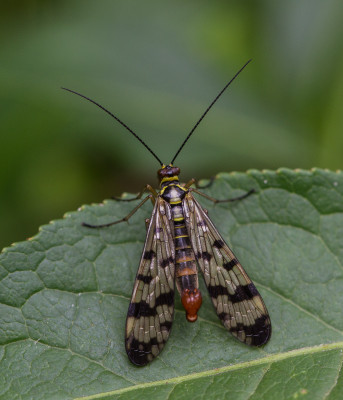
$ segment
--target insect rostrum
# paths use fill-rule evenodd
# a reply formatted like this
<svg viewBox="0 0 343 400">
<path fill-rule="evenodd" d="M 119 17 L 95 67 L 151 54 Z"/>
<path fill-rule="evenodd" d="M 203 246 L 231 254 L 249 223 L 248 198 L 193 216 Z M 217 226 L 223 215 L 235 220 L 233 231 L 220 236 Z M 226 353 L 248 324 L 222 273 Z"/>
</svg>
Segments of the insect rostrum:
<svg viewBox="0 0 343 400">
<path fill-rule="evenodd" d="M 179 180 L 180 168 L 173 166 L 173 162 L 200 122 L 227 87 L 245 67 L 247 62 L 217 96 L 188 135 L 169 165 L 163 164 L 155 154 L 136 134 L 114 115 L 92 100 L 76 92 L 66 89 L 94 103 L 112 116 L 136 137 L 153 155 L 161 165 L 158 175 L 160 186 L 158 194 L 149 184 L 135 199 L 141 198 L 144 192 L 150 192 L 130 214 L 121 220 L 102 225 L 91 225 L 84 223 L 85 227 L 94 228 L 107 227 L 128 220 L 149 198 L 154 205 L 138 270 L 126 319 L 125 340 L 126 351 L 131 362 L 140 366 L 148 364 L 162 351 L 169 337 L 174 315 L 174 298 L 175 286 L 179 294 L 189 322 L 195 322 L 202 302 L 202 297 L 199 287 L 197 267 L 201 270 L 208 291 L 218 316 L 225 328 L 240 341 L 252 346 L 261 346 L 268 342 L 271 335 L 271 324 L 267 309 L 258 291 L 229 247 L 216 229 L 206 212 L 193 196 L 194 192 L 216 202 L 239 200 L 250 195 L 253 191 L 234 199 L 216 200 L 191 187 L 195 182 L 194 178 L 186 184 L 181 184 Z"/>
</svg>

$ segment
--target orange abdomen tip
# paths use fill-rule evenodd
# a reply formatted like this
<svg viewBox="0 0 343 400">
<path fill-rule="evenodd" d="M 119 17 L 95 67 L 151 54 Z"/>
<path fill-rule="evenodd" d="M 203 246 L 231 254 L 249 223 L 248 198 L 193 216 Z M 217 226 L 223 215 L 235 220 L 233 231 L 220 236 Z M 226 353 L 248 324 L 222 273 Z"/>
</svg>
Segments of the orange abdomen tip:
<svg viewBox="0 0 343 400">
<path fill-rule="evenodd" d="M 195 289 L 192 291 L 188 289 L 185 289 L 182 293 L 181 299 L 182 303 L 182 304 L 186 311 L 186 319 L 190 322 L 195 322 L 197 319 L 197 313 L 201 306 L 202 302 L 202 297 L 201 293 L 199 289 Z"/>
</svg>

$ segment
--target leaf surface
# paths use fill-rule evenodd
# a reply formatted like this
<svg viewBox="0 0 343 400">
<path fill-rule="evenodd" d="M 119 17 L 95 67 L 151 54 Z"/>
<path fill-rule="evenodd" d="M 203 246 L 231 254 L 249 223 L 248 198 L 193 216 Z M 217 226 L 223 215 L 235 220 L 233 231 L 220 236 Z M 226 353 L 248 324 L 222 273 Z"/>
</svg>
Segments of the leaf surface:
<svg viewBox="0 0 343 400">
<path fill-rule="evenodd" d="M 83 206 L 79 211 L 66 214 L 65 218 L 41 227 L 39 234 L 29 240 L 4 249 L 0 261 L 0 399 L 73 399 L 78 397 L 113 399 L 139 398 L 170 399 L 196 398 L 275 399 L 309 398 L 314 399 L 341 399 L 343 394 L 342 362 L 343 330 L 342 306 L 343 302 L 343 173 L 316 169 L 311 171 L 281 169 L 275 172 L 250 170 L 246 173 L 219 174 L 213 185 L 206 193 L 222 199 L 239 195 L 254 187 L 257 193 L 239 202 L 213 205 L 205 199 L 198 198 L 260 291 L 270 312 L 273 328 L 272 338 L 265 347 L 255 349 L 239 343 L 223 328 L 214 311 L 204 286 L 202 290 L 204 301 L 197 324 L 187 323 L 177 294 L 175 319 L 168 344 L 159 357 L 147 367 L 137 368 L 129 363 L 124 346 L 124 329 L 127 310 L 145 236 L 144 220 L 151 212 L 151 205 L 147 203 L 130 219 L 130 223 L 94 230 L 81 226 L 82 222 L 97 224 L 114 221 L 129 213 L 135 202 L 127 203 L 110 200 L 100 205 Z"/>
</svg>

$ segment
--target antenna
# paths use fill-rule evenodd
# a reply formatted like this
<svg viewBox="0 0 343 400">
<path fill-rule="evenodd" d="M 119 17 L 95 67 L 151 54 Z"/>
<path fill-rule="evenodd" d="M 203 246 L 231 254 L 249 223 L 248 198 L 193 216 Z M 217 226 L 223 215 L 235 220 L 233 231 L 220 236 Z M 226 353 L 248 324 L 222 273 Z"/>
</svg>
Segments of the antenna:
<svg viewBox="0 0 343 400">
<path fill-rule="evenodd" d="M 100 104 L 89 98 L 77 92 L 67 88 L 62 87 L 62 89 L 68 91 L 81 97 L 85 99 L 94 104 L 104 111 L 112 117 L 117 121 L 132 134 L 135 138 L 139 140 L 144 147 L 155 157 L 162 167 L 163 164 L 157 156 L 143 140 L 135 133 L 124 123 L 117 117 Z"/>
<path fill-rule="evenodd" d="M 243 70 L 252 60 L 253 59 L 249 59 L 244 65 L 234 76 L 226 85 L 216 97 L 208 107 L 194 126 L 180 147 L 176 153 L 174 157 L 171 162 L 172 165 L 184 146 L 187 142 L 195 130 L 206 115 L 219 98 L 227 88 Z"/>
</svg>

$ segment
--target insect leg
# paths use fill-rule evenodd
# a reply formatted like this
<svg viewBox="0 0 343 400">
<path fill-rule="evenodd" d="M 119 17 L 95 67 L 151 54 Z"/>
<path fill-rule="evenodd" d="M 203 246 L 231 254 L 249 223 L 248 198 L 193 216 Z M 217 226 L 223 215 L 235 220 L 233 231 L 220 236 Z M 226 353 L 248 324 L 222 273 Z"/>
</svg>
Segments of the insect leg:
<svg viewBox="0 0 343 400">
<path fill-rule="evenodd" d="M 246 193 L 240 196 L 234 197 L 236 198 L 222 199 L 224 200 L 217 199 L 206 194 L 197 190 L 197 189 L 190 188 L 189 190 L 194 192 L 206 198 L 216 204 L 218 203 L 231 202 L 232 202 L 244 199 L 245 198 L 256 192 L 254 188 L 250 190 Z"/>
<path fill-rule="evenodd" d="M 121 219 L 110 223 L 97 225 L 93 225 L 86 223 L 83 222 L 82 225 L 83 226 L 90 228 L 100 228 L 107 227 L 123 222 L 127 222 L 140 207 L 150 198 L 154 205 L 155 201 L 155 199 L 153 195 L 154 194 L 150 194 L 141 201 L 128 215 Z"/>
<path fill-rule="evenodd" d="M 193 178 L 183 186 L 187 189 L 188 189 L 194 184 L 196 184 L 196 180 Z"/>
<path fill-rule="evenodd" d="M 191 187 L 194 183 L 197 189 L 204 189 L 210 187 L 213 183 L 216 177 L 214 176 L 212 176 L 209 181 L 206 185 L 202 185 L 202 186 L 198 184 L 198 181 L 193 178 L 189 182 L 184 185 L 184 187 L 188 189 L 189 188 Z"/>
<path fill-rule="evenodd" d="M 157 197 L 157 193 L 156 192 L 150 185 L 146 185 L 137 195 L 136 197 L 130 198 L 129 199 L 113 196 L 112 195 L 112 199 L 119 201 L 125 201 L 127 202 L 136 200 L 141 198 L 143 194 L 147 191 L 149 191 L 156 197 Z"/>
<path fill-rule="evenodd" d="M 217 177 L 213 176 L 211 178 L 210 176 L 209 182 L 207 184 L 203 185 L 199 185 L 197 180 L 196 182 L 195 180 L 195 185 L 197 189 L 205 189 L 211 187 L 216 178 Z"/>
</svg>

